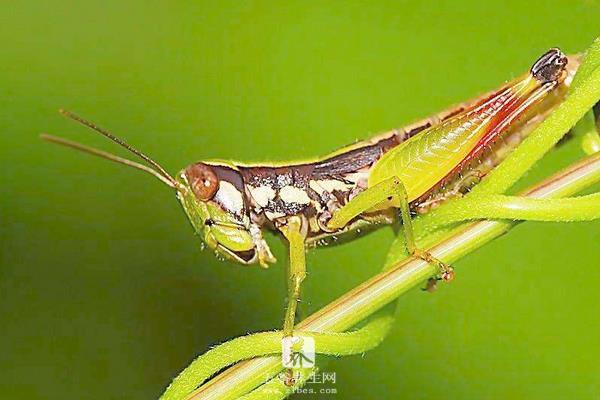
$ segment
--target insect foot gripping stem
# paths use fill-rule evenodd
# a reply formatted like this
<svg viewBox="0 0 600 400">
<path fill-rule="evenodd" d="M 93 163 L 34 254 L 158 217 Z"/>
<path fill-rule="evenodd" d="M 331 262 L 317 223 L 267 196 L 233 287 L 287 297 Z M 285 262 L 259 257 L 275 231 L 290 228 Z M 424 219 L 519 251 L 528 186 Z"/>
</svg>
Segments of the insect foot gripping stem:
<svg viewBox="0 0 600 400">
<path fill-rule="evenodd" d="M 454 270 L 451 266 L 432 256 L 429 252 L 418 249 L 414 249 L 412 255 L 421 259 L 431 264 L 437 265 L 440 271 L 440 279 L 446 282 L 454 281 L 455 275 Z"/>
<path fill-rule="evenodd" d="M 431 264 L 435 264 L 439 267 L 440 273 L 434 277 L 429 278 L 425 286 L 421 289 L 428 292 L 433 293 L 437 288 L 437 282 L 441 280 L 447 282 L 451 282 L 455 277 L 454 269 L 449 265 L 432 256 L 429 252 L 423 251 L 415 248 L 413 255 L 414 257 L 418 257 Z"/>
<path fill-rule="evenodd" d="M 411 212 L 406 188 L 400 179 L 394 177 L 390 180 L 395 195 L 400 201 L 400 216 L 403 224 L 404 230 L 406 248 L 413 257 L 417 257 L 431 264 L 434 264 L 438 266 L 441 280 L 448 282 L 452 281 L 455 277 L 453 268 L 440 260 L 436 258 L 427 251 L 422 250 L 418 248 L 415 239 L 411 216 Z"/>
</svg>

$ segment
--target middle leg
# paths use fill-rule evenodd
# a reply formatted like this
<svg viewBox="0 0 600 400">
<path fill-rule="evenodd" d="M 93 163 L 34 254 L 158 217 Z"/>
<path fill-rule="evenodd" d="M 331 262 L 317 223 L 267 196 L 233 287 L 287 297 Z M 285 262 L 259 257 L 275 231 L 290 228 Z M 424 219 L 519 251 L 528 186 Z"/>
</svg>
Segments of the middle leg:
<svg viewBox="0 0 600 400">
<path fill-rule="evenodd" d="M 293 351 L 292 347 L 296 341 L 294 337 L 294 329 L 298 303 L 300 299 L 301 284 L 306 275 L 305 256 L 305 239 L 306 235 L 303 231 L 303 222 L 300 217 L 294 216 L 288 219 L 286 224 L 279 228 L 282 233 L 288 242 L 289 248 L 289 263 L 287 277 L 288 299 L 284 319 L 282 345 L 282 358 L 285 364 L 292 364 Z M 293 385 L 295 381 L 293 369 L 291 367 L 286 370 L 284 379 L 284 383 L 289 386 Z"/>
</svg>

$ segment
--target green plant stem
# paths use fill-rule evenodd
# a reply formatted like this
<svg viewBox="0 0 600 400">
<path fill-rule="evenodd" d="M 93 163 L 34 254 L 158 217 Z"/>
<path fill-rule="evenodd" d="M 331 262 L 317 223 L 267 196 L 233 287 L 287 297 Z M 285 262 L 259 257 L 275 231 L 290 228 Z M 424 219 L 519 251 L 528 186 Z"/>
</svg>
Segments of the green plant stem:
<svg viewBox="0 0 600 400">
<path fill-rule="evenodd" d="M 161 397 L 162 400 L 175 400 L 184 398 L 202 382 L 224 368 L 242 360 L 266 354 L 277 354 L 281 352 L 282 332 L 277 331 L 271 332 L 262 332 L 236 338 L 215 347 L 198 357 L 183 371 L 173 381 Z M 389 331 L 394 320 L 393 316 L 384 316 L 381 318 L 370 321 L 363 327 L 355 331 L 342 333 L 303 333 L 303 337 L 312 337 L 318 345 L 316 351 L 320 354 L 336 356 L 345 356 L 365 352 L 379 345 Z M 276 390 L 273 386 L 270 390 Z"/>
<path fill-rule="evenodd" d="M 389 270 L 375 276 L 344 295 L 298 324 L 297 330 L 317 332 L 338 332 L 347 330 L 395 299 L 408 290 L 418 285 L 437 272 L 435 267 L 417 259 L 407 259 Z M 242 362 L 226 370 L 191 394 L 187 399 L 232 399 L 241 396 L 264 382 L 266 376 L 273 376 L 281 370 L 280 357 L 268 356 Z M 452 262 L 508 231 L 517 222 L 499 221 L 483 221 L 471 224 L 429 249 L 431 254 L 448 262 Z M 537 198 L 557 198 L 571 195 L 600 180 L 600 155 L 595 155 L 585 159 L 566 170 L 546 180 L 525 194 Z"/>
<path fill-rule="evenodd" d="M 600 151 L 600 134 L 596 126 L 596 119 L 593 111 L 589 110 L 573 129 L 573 133 L 577 136 L 582 136 L 582 148 L 586 154 L 591 154 Z"/>
<path fill-rule="evenodd" d="M 600 217 L 600 193 L 595 193 L 590 195 L 571 198 L 547 199 L 539 199 L 514 196 L 487 194 L 472 196 L 462 204 L 460 209 L 451 210 L 441 209 L 438 217 L 442 218 L 447 223 L 476 219 L 512 219 L 516 220 L 566 222 L 592 220 Z"/>
</svg>

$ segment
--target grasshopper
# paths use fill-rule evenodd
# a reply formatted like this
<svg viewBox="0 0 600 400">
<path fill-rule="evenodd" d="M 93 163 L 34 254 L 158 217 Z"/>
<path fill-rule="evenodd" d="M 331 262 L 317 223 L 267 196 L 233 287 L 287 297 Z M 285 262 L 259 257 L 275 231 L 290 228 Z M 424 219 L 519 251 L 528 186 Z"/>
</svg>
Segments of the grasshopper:
<svg viewBox="0 0 600 400">
<path fill-rule="evenodd" d="M 414 124 L 350 145 L 320 159 L 276 165 L 213 161 L 195 162 L 173 177 L 153 160 L 109 132 L 69 112 L 60 111 L 66 116 L 94 130 L 122 146 L 143 160 L 143 164 L 54 136 L 42 135 L 43 139 L 82 151 L 150 173 L 174 190 L 195 232 L 205 244 L 219 255 L 241 264 L 258 264 L 265 267 L 276 261 L 263 237 L 263 230 L 272 230 L 280 233 L 289 244 L 288 297 L 283 326 L 283 339 L 292 337 L 301 284 L 306 275 L 305 252 L 307 248 L 327 243 L 340 237 L 385 224 L 402 223 L 406 247 L 410 254 L 438 266 L 441 280 L 450 281 L 454 276 L 453 268 L 416 246 L 410 219 L 418 213 L 425 213 L 451 198 L 460 197 L 485 177 L 562 99 L 578 65 L 577 57 L 566 57 L 559 49 L 553 48 L 541 56 L 528 72 L 493 91 Z"/>
</svg>

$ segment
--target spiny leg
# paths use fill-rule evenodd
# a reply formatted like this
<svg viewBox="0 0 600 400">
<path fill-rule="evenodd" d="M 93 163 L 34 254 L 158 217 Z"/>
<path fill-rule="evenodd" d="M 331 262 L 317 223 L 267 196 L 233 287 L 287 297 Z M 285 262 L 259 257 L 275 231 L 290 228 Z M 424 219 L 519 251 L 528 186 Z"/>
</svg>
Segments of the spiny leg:
<svg viewBox="0 0 600 400">
<path fill-rule="evenodd" d="M 446 281 L 451 281 L 454 277 L 454 273 L 452 267 L 435 258 L 429 253 L 418 248 L 415 241 L 407 193 L 404 185 L 398 177 L 391 177 L 362 192 L 352 199 L 344 206 L 335 213 L 326 226 L 330 229 L 335 230 L 343 227 L 354 218 L 384 202 L 396 198 L 400 204 L 400 213 L 402 221 L 405 238 L 405 243 L 407 250 L 411 255 L 422 259 L 438 266 L 441 272 L 441 278 Z"/>
<path fill-rule="evenodd" d="M 293 336 L 297 306 L 300 298 L 301 284 L 306 275 L 305 254 L 305 242 L 306 236 L 303 232 L 302 221 L 300 217 L 295 216 L 289 218 L 286 225 L 279 228 L 287 240 L 289 245 L 289 266 L 287 280 L 288 296 L 288 301 L 284 317 L 283 334 L 283 342 L 282 342 L 284 358 L 286 355 L 291 356 L 292 352 L 291 348 L 293 341 L 288 339 Z M 286 372 L 286 377 L 285 381 L 286 385 L 290 386 L 294 384 L 293 370 L 290 367 Z"/>
</svg>

